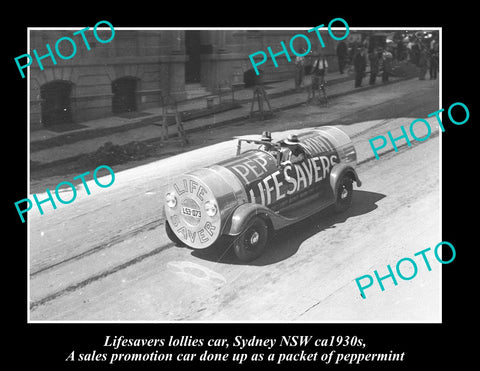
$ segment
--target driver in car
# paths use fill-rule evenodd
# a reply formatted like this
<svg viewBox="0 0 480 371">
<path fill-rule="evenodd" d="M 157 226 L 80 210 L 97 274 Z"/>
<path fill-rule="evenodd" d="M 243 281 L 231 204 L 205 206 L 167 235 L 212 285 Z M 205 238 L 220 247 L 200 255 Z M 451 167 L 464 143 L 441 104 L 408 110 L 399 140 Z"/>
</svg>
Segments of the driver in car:
<svg viewBox="0 0 480 371">
<path fill-rule="evenodd" d="M 259 149 L 265 151 L 269 151 L 273 148 L 273 144 L 270 144 L 272 141 L 271 133 L 267 131 L 264 131 L 260 139 L 263 142 L 268 142 L 268 144 L 266 143 L 260 145 Z"/>
<path fill-rule="evenodd" d="M 264 131 L 260 139 L 263 142 L 268 142 L 261 145 L 260 145 L 259 149 L 263 151 L 268 152 L 274 156 L 276 159 L 279 153 L 279 149 L 276 144 L 272 143 L 271 144 L 272 140 L 271 133 L 267 131 Z"/>
<path fill-rule="evenodd" d="M 294 164 L 302 162 L 305 158 L 305 154 L 303 150 L 300 145 L 297 135 L 291 134 L 282 142 L 287 146 L 288 150 L 286 154 L 285 152 L 283 163 L 290 162 Z"/>
</svg>

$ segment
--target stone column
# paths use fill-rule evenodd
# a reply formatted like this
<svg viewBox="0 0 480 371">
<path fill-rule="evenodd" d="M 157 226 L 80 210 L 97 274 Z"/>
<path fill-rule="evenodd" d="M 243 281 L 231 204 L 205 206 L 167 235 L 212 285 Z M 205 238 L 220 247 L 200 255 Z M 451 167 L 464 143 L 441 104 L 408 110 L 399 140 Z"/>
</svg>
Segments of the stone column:
<svg viewBox="0 0 480 371">
<path fill-rule="evenodd" d="M 167 32 L 171 32 L 172 48 L 171 54 L 177 55 L 181 54 L 185 54 L 185 31 L 181 30 L 173 30 Z"/>
<path fill-rule="evenodd" d="M 214 50 L 218 53 L 227 53 L 228 51 L 226 48 L 225 42 L 226 40 L 226 30 L 218 30 L 216 33 L 216 50 Z"/>
<path fill-rule="evenodd" d="M 187 57 L 185 54 L 185 30 L 171 30 L 171 39 L 172 47 L 170 55 L 163 60 L 168 64 L 168 90 L 165 95 L 169 95 L 177 100 L 181 100 L 185 98 L 185 65 Z"/>
</svg>

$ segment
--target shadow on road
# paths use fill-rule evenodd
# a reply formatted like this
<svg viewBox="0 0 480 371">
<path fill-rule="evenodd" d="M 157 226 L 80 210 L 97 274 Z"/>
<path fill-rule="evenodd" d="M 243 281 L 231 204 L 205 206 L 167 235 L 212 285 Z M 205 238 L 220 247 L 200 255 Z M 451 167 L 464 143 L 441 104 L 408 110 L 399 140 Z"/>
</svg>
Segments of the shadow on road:
<svg viewBox="0 0 480 371">
<path fill-rule="evenodd" d="M 231 247 L 232 245 L 219 244 L 204 250 L 194 250 L 191 252 L 192 256 L 204 260 L 227 264 L 262 266 L 273 264 L 286 259 L 296 254 L 303 242 L 312 236 L 329 228 L 335 228 L 338 224 L 343 223 L 352 217 L 364 215 L 374 210 L 378 207 L 376 203 L 380 200 L 387 196 L 383 194 L 366 191 L 354 190 L 353 202 L 350 208 L 343 213 L 338 214 L 334 212 L 332 207 L 326 209 L 308 218 L 303 221 L 278 231 L 271 239 L 264 254 L 254 261 L 247 263 L 241 262 L 236 257 Z"/>
</svg>

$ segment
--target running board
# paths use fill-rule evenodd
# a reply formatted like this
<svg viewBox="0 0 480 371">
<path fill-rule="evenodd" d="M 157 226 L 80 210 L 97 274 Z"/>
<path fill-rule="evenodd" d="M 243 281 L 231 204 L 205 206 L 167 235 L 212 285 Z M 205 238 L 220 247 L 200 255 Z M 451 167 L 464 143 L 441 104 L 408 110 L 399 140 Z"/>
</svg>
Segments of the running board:
<svg viewBox="0 0 480 371">
<path fill-rule="evenodd" d="M 285 227 L 301 220 L 309 217 L 312 215 L 321 211 L 335 203 L 334 197 L 321 197 L 317 194 L 308 197 L 301 201 L 301 203 L 297 203 L 279 212 L 270 215 L 275 229 L 279 229 Z"/>
</svg>

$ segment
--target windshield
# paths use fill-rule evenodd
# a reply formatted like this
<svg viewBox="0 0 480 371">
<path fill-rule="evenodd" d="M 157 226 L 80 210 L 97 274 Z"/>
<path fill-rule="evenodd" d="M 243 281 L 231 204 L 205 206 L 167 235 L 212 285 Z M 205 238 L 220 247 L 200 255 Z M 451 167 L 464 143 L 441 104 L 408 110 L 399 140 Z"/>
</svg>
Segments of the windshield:
<svg viewBox="0 0 480 371">
<path fill-rule="evenodd" d="M 243 153 L 253 150 L 261 150 L 270 154 L 271 151 L 280 150 L 280 144 L 275 142 L 252 139 L 240 138 L 242 139 L 238 139 L 237 150 L 237 156 Z"/>
</svg>

